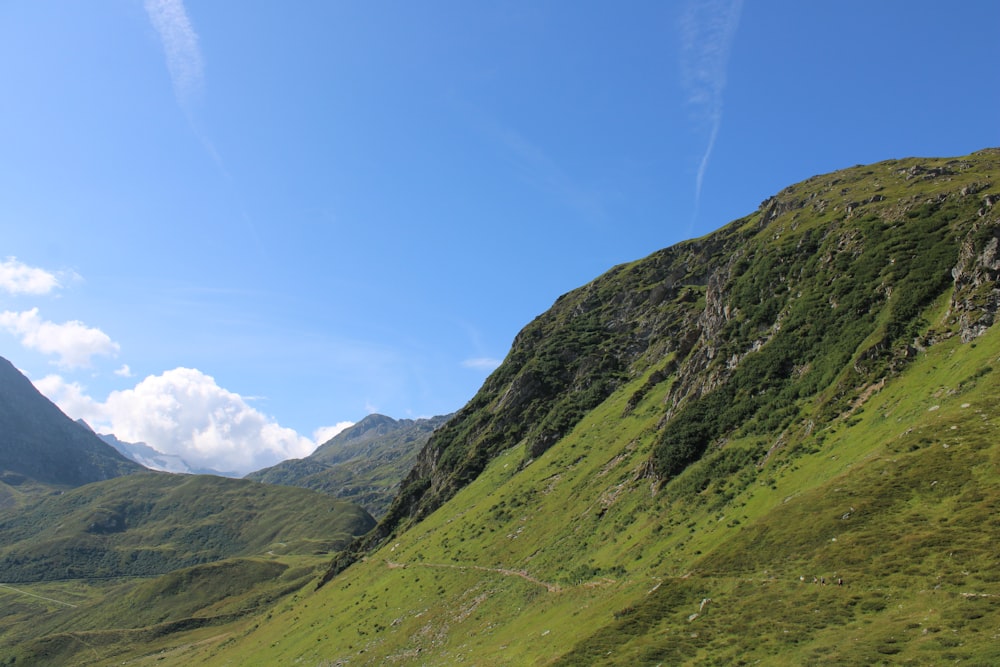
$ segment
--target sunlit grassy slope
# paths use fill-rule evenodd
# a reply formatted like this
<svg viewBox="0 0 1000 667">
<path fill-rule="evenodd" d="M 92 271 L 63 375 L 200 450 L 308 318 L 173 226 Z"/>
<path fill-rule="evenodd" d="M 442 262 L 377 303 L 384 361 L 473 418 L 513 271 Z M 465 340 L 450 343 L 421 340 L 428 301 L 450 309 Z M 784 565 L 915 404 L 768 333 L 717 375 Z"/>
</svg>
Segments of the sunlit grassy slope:
<svg viewBox="0 0 1000 667">
<path fill-rule="evenodd" d="M 226 642 L 200 647 L 196 658 L 211 664 L 690 664 L 938 664 L 955 660 L 983 665 L 1000 663 L 1000 573 L 995 542 L 999 532 L 1000 397 L 1000 331 L 994 329 L 969 345 L 952 338 L 935 346 L 846 415 L 810 432 L 788 433 L 766 463 L 740 466 L 734 452 L 757 443 L 730 442 L 657 491 L 642 474 L 663 397 L 651 393 L 627 418 L 620 418 L 632 386 L 617 392 L 535 463 L 520 469 L 522 453 L 515 447 L 493 461 L 484 474 L 437 512 L 319 590 L 303 592 L 276 609 L 267 623 L 238 629 Z"/>
<path fill-rule="evenodd" d="M 996 332 L 965 342 L 981 307 L 995 299 L 996 277 L 984 268 L 973 281 L 964 277 L 971 259 L 996 244 L 995 150 L 953 161 L 895 161 L 818 177 L 787 189 L 753 214 L 704 239 L 619 268 L 564 298 L 522 332 L 504 366 L 429 448 L 408 484 L 417 500 L 400 499 L 379 533 L 390 539 L 339 574 L 311 597 L 219 654 L 219 662 L 253 660 L 416 664 L 679 663 L 934 661 L 966 657 L 991 662 L 993 518 Z"/>
</svg>

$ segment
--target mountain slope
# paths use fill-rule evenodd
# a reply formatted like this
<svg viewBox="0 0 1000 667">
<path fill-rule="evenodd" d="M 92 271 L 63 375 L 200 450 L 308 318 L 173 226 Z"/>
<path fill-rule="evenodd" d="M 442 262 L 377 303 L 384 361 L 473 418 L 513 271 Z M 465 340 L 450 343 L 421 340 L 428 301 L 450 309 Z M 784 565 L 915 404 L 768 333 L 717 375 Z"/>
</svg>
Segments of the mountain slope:
<svg viewBox="0 0 1000 667">
<path fill-rule="evenodd" d="M 155 575 L 232 556 L 261 554 L 266 552 L 291 553 L 331 552 L 374 526 L 374 521 L 361 507 L 304 489 L 264 485 L 250 481 L 208 476 L 191 476 L 149 472 L 91 484 L 47 498 L 0 517 L 0 581 L 21 582 L 65 579 Z"/>
<path fill-rule="evenodd" d="M 299 486 L 331 494 L 338 498 L 360 504 L 376 518 L 384 515 L 399 487 L 401 481 L 413 466 L 417 454 L 434 431 L 451 416 L 441 416 L 428 419 L 396 420 L 383 415 L 371 414 L 326 442 L 308 457 L 285 461 L 271 467 L 249 474 L 245 478 L 266 483 Z"/>
<path fill-rule="evenodd" d="M 305 602 L 221 654 L 219 661 L 328 661 L 511 664 L 561 662 L 568 664 L 718 664 L 742 659 L 777 664 L 854 664 L 906 659 L 925 662 L 964 659 L 990 664 L 1000 657 L 987 635 L 1000 621 L 993 549 L 1000 484 L 996 481 L 1000 343 L 997 327 L 1000 152 L 991 149 L 961 159 L 910 159 L 845 170 L 788 188 L 750 215 L 710 235 L 618 268 L 562 298 L 518 336 L 507 359 L 468 406 L 432 437 L 381 526 L 334 564 L 322 587 Z M 335 619 L 316 632 L 305 628 L 318 618 Z"/>
<path fill-rule="evenodd" d="M 735 438 L 657 489 L 644 471 L 655 444 L 654 429 L 668 393 L 656 387 L 624 419 L 620 416 L 642 379 L 614 394 L 532 465 L 518 469 L 526 450 L 519 444 L 496 458 L 447 504 L 314 592 L 222 651 L 191 654 L 188 664 L 564 664 L 568 665 L 725 664 L 811 665 L 997 663 L 1000 653 L 992 636 L 1000 621 L 1000 590 L 995 561 L 1000 456 L 994 435 L 1000 430 L 1000 329 L 993 327 L 970 347 L 955 336 L 928 350 L 871 396 L 853 414 L 791 437 L 764 463 L 744 455 L 758 450 L 758 438 Z"/>
<path fill-rule="evenodd" d="M 76 486 L 140 471 L 144 468 L 123 456 L 88 429 L 73 421 L 37 391 L 30 381 L 5 359 L 0 359 L 0 480 L 6 484 L 16 486 L 28 480 L 61 486 Z"/>
<path fill-rule="evenodd" d="M 625 412 L 655 388 L 670 387 L 646 471 L 657 484 L 669 480 L 701 457 L 710 446 L 737 435 L 771 435 L 800 422 L 827 420 L 845 411 L 871 385 L 898 371 L 918 350 L 940 337 L 933 331 L 918 339 L 923 309 L 947 294 L 951 300 L 951 321 L 965 341 L 993 322 L 996 311 L 998 150 L 991 149 L 961 159 L 895 160 L 808 179 L 763 202 L 757 211 L 705 237 L 673 246 L 634 263 L 616 267 L 590 284 L 565 295 L 518 334 L 507 357 L 472 400 L 428 442 L 378 530 L 333 565 L 330 576 L 414 520 L 426 516 L 480 474 L 490 460 L 516 444 L 525 444 L 524 465 L 541 455 L 617 389 L 641 377 L 646 379 L 631 395 Z"/>
</svg>

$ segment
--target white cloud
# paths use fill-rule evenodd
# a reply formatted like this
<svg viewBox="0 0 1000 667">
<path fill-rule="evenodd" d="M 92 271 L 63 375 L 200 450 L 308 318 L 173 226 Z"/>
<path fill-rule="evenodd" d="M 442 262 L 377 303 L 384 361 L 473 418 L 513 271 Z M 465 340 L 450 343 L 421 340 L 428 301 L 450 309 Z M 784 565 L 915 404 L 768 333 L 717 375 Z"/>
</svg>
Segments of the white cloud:
<svg viewBox="0 0 1000 667">
<path fill-rule="evenodd" d="M 201 90 L 203 85 L 203 64 L 197 36 L 188 17 L 182 0 L 146 0 L 145 9 L 152 24 L 159 36 L 165 52 L 167 66 L 178 102 L 187 110 L 193 99 Z"/>
<path fill-rule="evenodd" d="M 59 375 L 51 374 L 39 380 L 33 382 L 38 391 L 52 401 L 67 415 L 74 419 L 83 419 L 97 431 L 104 426 L 106 418 L 104 406 L 87 395 L 84 387 L 76 382 L 69 382 Z"/>
<path fill-rule="evenodd" d="M 710 157 L 721 125 L 727 63 L 741 14 L 742 0 L 690 0 L 681 22 L 681 64 L 683 84 L 687 92 L 687 102 L 695 108 L 700 121 L 707 124 L 709 133 L 708 143 L 698 166 L 695 191 L 696 207 L 700 199 L 702 186 Z"/>
<path fill-rule="evenodd" d="M 307 457 L 315 448 L 315 443 L 291 429 L 280 426 L 274 420 L 248 405 L 242 397 L 217 385 L 213 378 L 196 369 L 177 368 L 156 376 L 148 376 L 132 389 L 112 392 L 102 406 L 107 427 L 120 439 L 130 442 L 144 442 L 164 453 L 178 455 L 194 467 L 207 467 L 242 474 L 272 465 L 284 459 Z"/>
<path fill-rule="evenodd" d="M 123 364 L 122 367 L 114 371 L 114 374 L 126 378 L 130 378 L 134 376 L 128 364 Z"/>
<path fill-rule="evenodd" d="M 346 429 L 354 425 L 354 422 L 347 421 L 343 421 L 331 426 L 323 426 L 316 429 L 313 434 L 313 439 L 317 446 L 324 444 L 337 435 Z"/>
<path fill-rule="evenodd" d="M 56 275 L 43 269 L 29 266 L 19 261 L 13 256 L 0 261 L 0 289 L 12 294 L 24 294 L 41 295 L 49 293 L 62 286 Z"/>
<path fill-rule="evenodd" d="M 115 356 L 121 347 L 102 331 L 75 320 L 59 324 L 41 319 L 37 308 L 21 312 L 5 311 L 0 314 L 0 327 L 21 338 L 21 344 L 28 348 L 47 354 L 59 356 L 58 365 L 68 368 L 86 367 L 90 366 L 92 356 Z"/>
<path fill-rule="evenodd" d="M 463 367 L 477 370 L 490 371 L 494 370 L 502 363 L 501 360 L 487 357 L 482 357 L 480 358 L 473 358 L 467 359 L 462 362 Z"/>
<path fill-rule="evenodd" d="M 196 369 L 177 368 L 156 376 L 148 376 L 132 389 L 112 392 L 103 403 L 88 396 L 85 387 L 54 374 L 34 382 L 36 388 L 73 419 L 84 419 L 98 432 L 111 433 L 125 442 L 144 442 L 164 454 L 179 456 L 192 466 L 242 474 L 273 465 L 285 459 L 305 457 L 315 449 L 316 443 L 285 427 L 248 405 L 242 396 L 220 387 L 213 378 Z M 330 429 L 351 425 L 346 421 Z"/>
</svg>

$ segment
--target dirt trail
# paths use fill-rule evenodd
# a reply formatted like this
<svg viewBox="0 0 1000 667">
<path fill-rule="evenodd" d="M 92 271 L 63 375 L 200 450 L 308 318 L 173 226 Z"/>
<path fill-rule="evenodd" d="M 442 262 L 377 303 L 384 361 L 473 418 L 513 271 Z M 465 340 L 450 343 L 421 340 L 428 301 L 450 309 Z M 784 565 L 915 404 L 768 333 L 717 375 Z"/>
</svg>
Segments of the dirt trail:
<svg viewBox="0 0 1000 667">
<path fill-rule="evenodd" d="M 561 591 L 560 585 L 542 581 L 530 575 L 525 571 L 521 570 L 514 570 L 503 568 L 490 568 L 482 566 L 472 565 L 464 565 L 441 563 L 417 563 L 405 564 L 386 560 L 387 567 L 392 568 L 422 567 L 433 568 L 439 568 L 463 570 L 473 570 L 494 573 L 506 576 L 514 576 L 539 586 L 545 587 L 547 591 L 552 593 Z"/>
<path fill-rule="evenodd" d="M 16 588 L 7 584 L 0 583 L 0 588 L 6 589 L 21 594 L 30 596 L 51 602 L 67 606 L 72 608 L 76 608 L 79 606 L 74 604 L 40 595 Z"/>
</svg>

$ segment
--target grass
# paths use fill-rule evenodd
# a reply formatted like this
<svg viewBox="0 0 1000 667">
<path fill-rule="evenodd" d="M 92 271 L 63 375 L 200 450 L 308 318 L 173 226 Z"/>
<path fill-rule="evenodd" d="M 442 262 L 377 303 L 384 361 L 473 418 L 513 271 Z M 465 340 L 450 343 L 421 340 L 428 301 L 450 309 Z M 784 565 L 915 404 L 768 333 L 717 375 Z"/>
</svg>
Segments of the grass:
<svg viewBox="0 0 1000 667">
<path fill-rule="evenodd" d="M 34 583 L 0 587 L 0 596 L 5 604 L 0 619 L 0 633 L 4 638 L 4 648 L 0 649 L 0 664 L 119 664 L 122 658 L 137 659 L 167 647 L 176 648 L 177 636 L 183 637 L 182 645 L 198 642 L 198 637 L 229 634 L 228 625 L 247 623 L 265 614 L 276 603 L 314 579 L 325 559 L 314 556 L 275 556 L 263 558 L 239 558 L 178 570 L 163 576 L 92 581 L 81 580 Z"/>
<path fill-rule="evenodd" d="M 154 575 L 231 556 L 273 552 L 290 553 L 330 553 L 373 526 L 373 520 L 361 508 L 312 491 L 209 476 L 185 476 L 160 473 L 140 473 L 123 478 L 96 483 L 41 500 L 16 512 L 7 512 L 0 522 L 6 540 L 0 550 L 0 581 L 19 582 L 58 579 Z"/>
<path fill-rule="evenodd" d="M 951 337 L 899 365 L 894 349 L 902 335 L 955 332 L 947 296 L 919 286 L 938 273 L 915 264 L 894 278 L 912 276 L 914 301 L 897 290 L 863 333 L 854 338 L 823 381 L 794 400 L 794 409 L 777 427 L 719 430 L 700 459 L 665 480 L 649 476 L 649 460 L 660 442 L 660 422 L 677 380 L 652 382 L 653 361 L 580 418 L 557 443 L 539 455 L 529 432 L 490 459 L 481 473 L 446 504 L 320 589 L 275 615 L 273 627 L 256 629 L 205 661 L 209 664 L 303 663 L 652 664 L 922 664 L 956 660 L 989 665 L 997 660 L 992 628 L 997 627 L 995 560 L 996 446 L 1000 334 L 992 330 L 972 345 Z M 949 217 L 947 206 L 918 208 L 915 218 L 893 208 L 914 184 L 900 180 L 886 188 L 887 200 L 863 206 L 892 225 L 925 224 L 933 235 Z M 794 248 L 808 230 L 830 230 L 831 221 L 809 217 L 804 208 L 787 211 L 774 228 Z M 894 253 L 921 251 L 904 243 L 872 250 L 872 288 L 887 279 Z M 882 362 L 852 370 L 859 353 L 884 343 L 889 353 Z M 819 179 L 798 191 L 801 197 L 833 188 L 832 177 Z M 884 180 L 917 164 L 905 161 L 880 166 Z M 850 231 L 841 217 L 834 238 L 850 250 Z M 840 186 L 849 189 L 869 176 L 857 169 Z M 957 170 L 948 191 L 961 185 Z"/>
<path fill-rule="evenodd" d="M 652 494 L 648 478 L 637 475 L 652 445 L 652 418 L 662 397 L 651 392 L 625 420 L 616 417 L 630 394 L 627 387 L 589 416 L 564 440 L 523 470 L 519 447 L 505 452 L 446 506 L 316 592 L 303 590 L 263 625 L 198 658 L 210 664 L 316 664 L 465 664 L 753 664 L 927 664 L 959 659 L 990 665 L 998 656 L 992 637 L 1000 619 L 1000 601 L 991 527 L 1000 493 L 993 476 L 998 461 L 993 439 L 1000 422 L 992 406 L 1000 404 L 997 377 L 979 370 L 999 362 L 1000 335 L 993 330 L 972 348 L 953 339 L 930 351 L 866 402 L 855 424 L 835 424 L 817 445 L 818 433 L 773 459 L 727 499 L 713 485 L 694 495 Z M 553 589 L 511 573 L 523 572 Z"/>
</svg>

